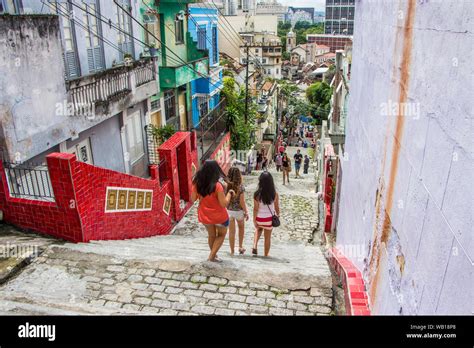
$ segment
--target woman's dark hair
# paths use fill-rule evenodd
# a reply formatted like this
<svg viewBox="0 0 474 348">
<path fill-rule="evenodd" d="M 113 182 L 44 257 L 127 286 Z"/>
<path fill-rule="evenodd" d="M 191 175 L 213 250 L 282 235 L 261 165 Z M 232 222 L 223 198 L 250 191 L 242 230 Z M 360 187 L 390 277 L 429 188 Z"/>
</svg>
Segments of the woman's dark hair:
<svg viewBox="0 0 474 348">
<path fill-rule="evenodd" d="M 240 170 L 236 167 L 231 167 L 228 172 L 228 181 L 227 190 L 229 191 L 230 189 L 234 190 L 235 194 L 234 198 L 238 198 L 241 189 L 242 181 L 242 175 Z"/>
<path fill-rule="evenodd" d="M 220 178 L 226 179 L 225 175 L 218 163 L 214 160 L 206 160 L 199 170 L 196 173 L 193 179 L 193 183 L 196 187 L 198 194 L 203 197 L 214 193 L 216 189 L 216 185 Z"/>
<path fill-rule="evenodd" d="M 254 198 L 256 201 L 260 201 L 264 203 L 269 205 L 274 201 L 276 196 L 276 192 L 274 182 L 272 175 L 268 172 L 263 172 L 260 176 L 257 190 L 254 194 Z"/>
</svg>

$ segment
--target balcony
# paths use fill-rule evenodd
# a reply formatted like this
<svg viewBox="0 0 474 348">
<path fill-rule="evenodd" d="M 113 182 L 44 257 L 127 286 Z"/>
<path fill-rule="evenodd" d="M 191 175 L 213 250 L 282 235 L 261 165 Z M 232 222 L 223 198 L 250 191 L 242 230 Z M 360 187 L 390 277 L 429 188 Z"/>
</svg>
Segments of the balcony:
<svg viewBox="0 0 474 348">
<path fill-rule="evenodd" d="M 194 80 L 202 77 L 202 75 L 208 76 L 209 70 L 209 61 L 207 57 L 204 57 L 181 65 L 173 66 L 160 66 L 160 88 L 176 88 L 180 86 L 188 83 Z"/>
<path fill-rule="evenodd" d="M 202 117 L 194 129 L 197 136 L 198 156 L 201 161 L 206 161 L 212 153 L 223 137 L 227 132 L 227 121 L 226 100 L 222 99 L 220 103 L 206 115 Z"/>
<path fill-rule="evenodd" d="M 280 57 L 282 56 L 282 52 L 280 48 L 280 50 L 270 48 L 266 52 L 265 48 L 262 52 L 262 56 L 265 57 Z"/>
<path fill-rule="evenodd" d="M 150 58 L 146 58 L 134 62 L 129 65 L 122 65 L 94 74 L 85 76 L 65 82 L 73 108 L 74 114 L 81 115 L 85 114 L 96 113 L 98 108 L 103 108 L 102 112 L 111 111 L 109 105 L 122 99 L 133 93 L 139 95 L 138 90 L 143 86 L 147 85 L 152 81 L 150 93 L 154 94 L 152 90 L 157 91 L 156 76 L 156 65 L 154 59 Z"/>
</svg>

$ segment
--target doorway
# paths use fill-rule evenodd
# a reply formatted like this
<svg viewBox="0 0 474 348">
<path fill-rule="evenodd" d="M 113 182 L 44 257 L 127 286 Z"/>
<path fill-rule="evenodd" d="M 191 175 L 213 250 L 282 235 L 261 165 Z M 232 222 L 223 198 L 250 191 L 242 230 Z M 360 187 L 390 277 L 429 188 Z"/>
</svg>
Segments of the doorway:
<svg viewBox="0 0 474 348">
<path fill-rule="evenodd" d="M 179 91 L 178 100 L 179 115 L 180 123 L 180 129 L 181 131 L 185 131 L 188 129 L 186 101 L 186 91 Z"/>
<path fill-rule="evenodd" d="M 186 142 L 184 141 L 179 145 L 178 145 L 176 150 L 177 152 L 177 164 L 178 170 L 179 190 L 180 206 L 182 201 L 189 202 L 190 200 L 189 183 L 191 179 L 188 175 L 188 169 L 187 167 L 188 163 L 187 158 L 188 154 L 186 150 Z"/>
</svg>

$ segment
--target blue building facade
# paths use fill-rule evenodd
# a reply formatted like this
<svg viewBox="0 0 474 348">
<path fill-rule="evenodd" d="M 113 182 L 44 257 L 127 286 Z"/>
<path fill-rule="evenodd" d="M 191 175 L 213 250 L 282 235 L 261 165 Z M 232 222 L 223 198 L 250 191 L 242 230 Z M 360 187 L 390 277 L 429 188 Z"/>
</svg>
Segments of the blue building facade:
<svg viewBox="0 0 474 348">
<path fill-rule="evenodd" d="M 209 53 L 209 78 L 201 78 L 191 82 L 192 106 L 192 121 L 194 127 L 199 123 L 200 119 L 216 107 L 220 101 L 220 91 L 222 88 L 222 69 L 219 65 L 218 28 L 218 10 L 204 7 L 190 5 L 189 10 L 190 14 L 188 24 L 188 30 L 199 49 L 206 49 Z"/>
</svg>

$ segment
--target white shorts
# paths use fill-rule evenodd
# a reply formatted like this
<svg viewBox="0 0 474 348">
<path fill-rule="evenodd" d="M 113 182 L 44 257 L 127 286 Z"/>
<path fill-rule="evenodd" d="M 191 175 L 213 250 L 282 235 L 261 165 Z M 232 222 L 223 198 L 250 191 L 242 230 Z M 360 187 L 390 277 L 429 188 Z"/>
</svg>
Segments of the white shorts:
<svg viewBox="0 0 474 348">
<path fill-rule="evenodd" d="M 244 215 L 244 211 L 242 210 L 235 211 L 233 210 L 228 210 L 229 218 L 233 218 L 238 221 L 242 221 L 243 220 L 245 216 Z"/>
</svg>

